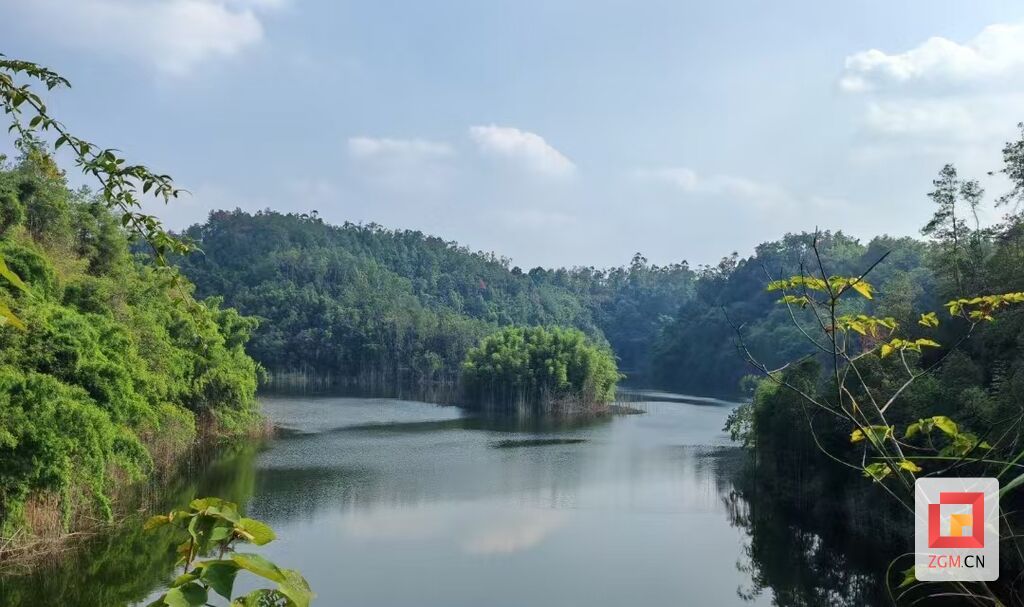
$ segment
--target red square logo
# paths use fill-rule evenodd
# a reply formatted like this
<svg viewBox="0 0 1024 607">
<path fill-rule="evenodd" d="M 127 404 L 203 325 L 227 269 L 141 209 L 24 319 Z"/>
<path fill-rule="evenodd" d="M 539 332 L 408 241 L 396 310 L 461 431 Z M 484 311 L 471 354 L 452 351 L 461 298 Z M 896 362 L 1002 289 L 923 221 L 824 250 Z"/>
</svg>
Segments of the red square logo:
<svg viewBox="0 0 1024 607">
<path fill-rule="evenodd" d="M 928 504 L 928 548 L 984 548 L 984 492 L 941 492 L 939 502 Z M 942 507 L 950 505 L 970 505 L 970 513 L 950 513 L 943 516 Z M 970 533 L 965 533 L 969 527 Z M 945 534 L 944 528 L 948 530 Z"/>
</svg>

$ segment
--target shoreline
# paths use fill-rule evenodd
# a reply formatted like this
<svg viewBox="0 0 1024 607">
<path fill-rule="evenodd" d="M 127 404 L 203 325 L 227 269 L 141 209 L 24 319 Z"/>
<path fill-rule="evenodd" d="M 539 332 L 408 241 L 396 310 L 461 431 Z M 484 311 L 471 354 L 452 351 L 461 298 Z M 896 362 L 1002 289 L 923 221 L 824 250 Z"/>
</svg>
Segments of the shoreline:
<svg viewBox="0 0 1024 607">
<path fill-rule="evenodd" d="M 235 447 L 259 446 L 276 434 L 278 429 L 261 415 L 247 430 L 231 435 L 218 434 L 214 423 L 198 423 L 195 437 L 181 448 L 158 440 L 148 446 L 155 467 L 145 478 L 116 485 L 110 492 L 112 515 L 111 520 L 102 520 L 91 513 L 77 512 L 71 525 L 65 530 L 54 530 L 52 522 L 57 508 L 51 496 L 35 496 L 29 503 L 28 510 L 32 510 L 34 503 L 39 510 L 26 518 L 37 520 L 46 519 L 48 524 L 35 525 L 44 528 L 31 531 L 32 521 L 15 529 L 10 536 L 0 537 L 0 578 L 29 574 L 49 561 L 58 560 L 83 548 L 91 540 L 119 529 L 134 518 L 142 519 L 156 511 L 165 500 L 168 490 L 177 482 L 229 455 Z"/>
</svg>

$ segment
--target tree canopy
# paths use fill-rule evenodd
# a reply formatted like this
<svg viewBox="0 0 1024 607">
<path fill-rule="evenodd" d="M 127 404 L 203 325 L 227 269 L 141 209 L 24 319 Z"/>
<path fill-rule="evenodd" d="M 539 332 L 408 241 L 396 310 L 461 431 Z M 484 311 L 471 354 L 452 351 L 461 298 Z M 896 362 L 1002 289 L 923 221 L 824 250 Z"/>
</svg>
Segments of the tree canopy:
<svg viewBox="0 0 1024 607">
<path fill-rule="evenodd" d="M 507 327 L 487 337 L 476 347 L 469 351 L 462 366 L 462 382 L 468 405 L 476 407 L 527 407 L 544 410 L 563 409 L 591 409 L 605 405 L 614 400 L 616 384 L 620 378 L 614 358 L 609 348 L 593 342 L 577 329 L 534 327 Z"/>
<path fill-rule="evenodd" d="M 213 212 L 205 224 L 193 226 L 183 234 L 204 252 L 178 260 L 183 272 L 196 283 L 199 296 L 219 295 L 243 313 L 264 319 L 250 343 L 250 353 L 274 373 L 301 370 L 345 379 L 380 376 L 454 380 L 468 349 L 499 327 L 517 325 L 575 327 L 598 341 L 608 340 L 628 371 L 643 374 L 649 365 L 649 345 L 692 288 L 692 273 L 684 263 L 657 267 L 638 255 L 629 266 L 604 270 L 585 268 L 523 271 L 508 260 L 489 253 L 474 252 L 455 243 L 414 231 L 385 229 L 374 224 L 330 226 L 315 214 L 283 214 L 269 210 L 253 214 L 237 210 Z"/>
</svg>

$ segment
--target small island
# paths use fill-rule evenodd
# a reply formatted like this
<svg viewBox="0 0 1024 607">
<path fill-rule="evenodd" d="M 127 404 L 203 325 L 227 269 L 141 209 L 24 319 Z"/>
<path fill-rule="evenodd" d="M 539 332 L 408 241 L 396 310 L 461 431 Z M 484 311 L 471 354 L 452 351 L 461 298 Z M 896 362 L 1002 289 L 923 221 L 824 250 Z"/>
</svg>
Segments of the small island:
<svg viewBox="0 0 1024 607">
<path fill-rule="evenodd" d="M 619 373 L 614 355 L 607 345 L 595 342 L 578 329 L 554 327 L 507 327 L 483 339 L 479 345 L 469 351 L 462 366 L 461 380 L 464 403 L 471 408 L 539 413 L 598 413 L 607 411 L 615 396 L 616 384 L 623 376 Z"/>
</svg>

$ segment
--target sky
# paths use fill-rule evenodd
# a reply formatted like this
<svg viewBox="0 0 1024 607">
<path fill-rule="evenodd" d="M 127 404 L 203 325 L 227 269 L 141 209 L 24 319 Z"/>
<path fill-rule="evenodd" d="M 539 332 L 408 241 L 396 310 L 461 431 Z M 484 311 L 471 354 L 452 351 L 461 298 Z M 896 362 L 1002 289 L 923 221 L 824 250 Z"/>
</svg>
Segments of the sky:
<svg viewBox="0 0 1024 607">
<path fill-rule="evenodd" d="M 1000 169 L 1002 144 L 1018 135 L 1017 123 L 1024 120 L 1024 6 L 1018 1 L 973 0 L 747 1 L 573 0 L 352 1 L 342 0 L 0 0 L 0 53 L 45 64 L 70 79 L 73 89 L 47 92 L 50 110 L 76 134 L 171 176 L 192 195 L 153 210 L 174 230 L 201 221 L 215 208 L 317 212 L 330 223 L 359 222 L 417 230 L 505 256 L 519 266 L 606 266 L 626 264 L 635 251 L 656 263 L 712 263 L 734 251 L 749 256 L 757 244 L 803 230 L 838 229 L 865 240 L 877 234 L 916 235 L 933 212 L 927 193 L 941 166 L 953 162 L 965 177 L 977 178 L 993 200 L 1007 185 L 987 172 Z"/>
</svg>

